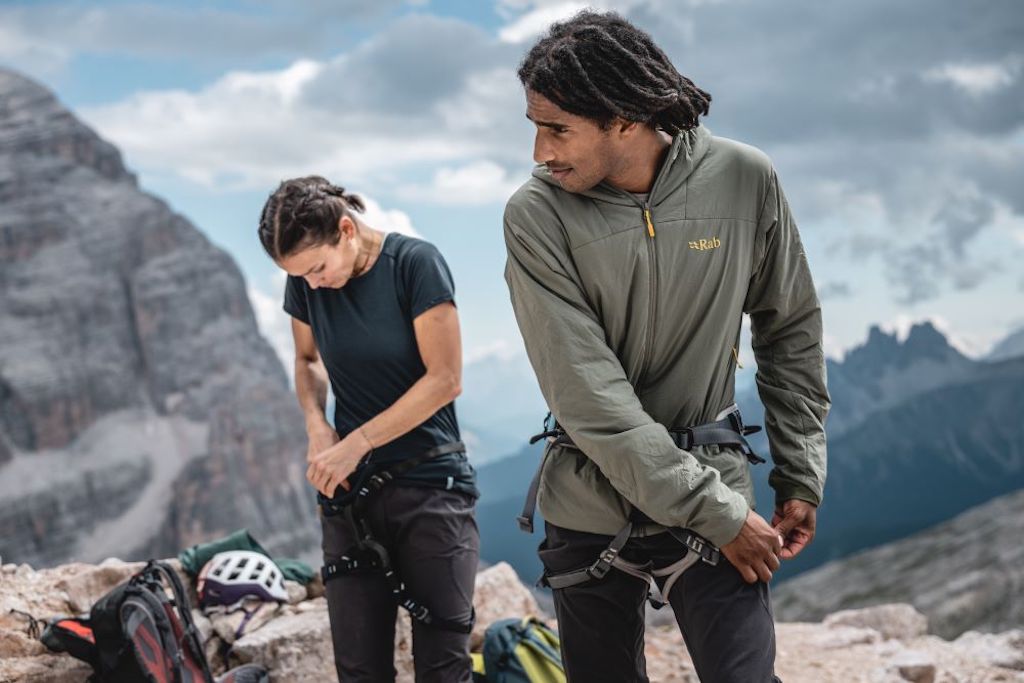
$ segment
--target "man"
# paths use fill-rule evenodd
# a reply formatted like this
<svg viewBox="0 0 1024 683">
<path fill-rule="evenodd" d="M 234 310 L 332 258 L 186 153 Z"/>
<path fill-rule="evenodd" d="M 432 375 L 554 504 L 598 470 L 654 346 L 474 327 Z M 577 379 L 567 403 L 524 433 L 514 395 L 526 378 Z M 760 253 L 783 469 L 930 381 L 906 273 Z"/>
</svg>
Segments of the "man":
<svg viewBox="0 0 1024 683">
<path fill-rule="evenodd" d="M 824 420 L 830 403 L 825 385 L 820 309 L 798 234 L 770 161 L 759 150 L 711 135 L 697 120 L 708 112 L 710 96 L 680 74 L 648 35 L 616 14 L 585 12 L 554 26 L 529 52 L 517 73 L 526 90 L 527 116 L 536 126 L 534 157 L 539 166 L 507 204 L 504 226 L 508 256 L 506 275 L 514 308 L 541 390 L 559 426 L 545 453 L 538 499 L 547 527 L 540 553 L 554 595 L 567 675 L 571 681 L 646 681 L 643 647 L 645 584 L 642 571 L 673 565 L 684 556 L 698 560 L 669 585 L 659 576 L 702 681 L 751 683 L 774 680 L 775 640 L 767 583 L 781 560 L 795 556 L 813 537 L 825 476 Z M 756 513 L 744 429 L 734 409 L 734 374 L 743 312 L 751 317 L 757 377 L 774 464 L 770 478 L 777 500 L 771 526 Z M 713 423 L 713 429 L 684 430 Z"/>
</svg>

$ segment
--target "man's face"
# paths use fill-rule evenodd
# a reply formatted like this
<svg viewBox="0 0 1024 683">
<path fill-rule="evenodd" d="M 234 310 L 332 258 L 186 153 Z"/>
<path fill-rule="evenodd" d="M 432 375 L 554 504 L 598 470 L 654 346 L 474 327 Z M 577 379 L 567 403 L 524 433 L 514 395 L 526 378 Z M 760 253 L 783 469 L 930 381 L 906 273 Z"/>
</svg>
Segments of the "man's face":
<svg viewBox="0 0 1024 683">
<path fill-rule="evenodd" d="M 622 153 L 613 129 L 605 130 L 592 120 L 566 112 L 548 99 L 532 90 L 527 90 L 527 117 L 537 126 L 533 157 L 536 162 L 547 166 L 552 176 L 564 190 L 571 192 L 583 192 L 593 187 L 611 175 L 618 173 L 622 164 Z"/>
</svg>

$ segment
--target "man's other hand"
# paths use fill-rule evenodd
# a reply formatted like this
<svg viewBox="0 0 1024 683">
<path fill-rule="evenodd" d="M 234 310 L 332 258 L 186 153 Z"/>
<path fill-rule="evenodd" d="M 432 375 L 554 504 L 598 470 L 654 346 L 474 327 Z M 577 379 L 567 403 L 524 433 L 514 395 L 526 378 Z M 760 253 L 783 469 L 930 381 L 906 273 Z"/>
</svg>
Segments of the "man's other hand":
<svg viewBox="0 0 1024 683">
<path fill-rule="evenodd" d="M 778 534 L 783 537 L 784 543 L 780 558 L 784 560 L 792 559 L 802 551 L 814 538 L 816 526 L 816 506 L 811 503 L 797 499 L 785 500 L 776 510 L 772 520 L 772 525 Z"/>
</svg>

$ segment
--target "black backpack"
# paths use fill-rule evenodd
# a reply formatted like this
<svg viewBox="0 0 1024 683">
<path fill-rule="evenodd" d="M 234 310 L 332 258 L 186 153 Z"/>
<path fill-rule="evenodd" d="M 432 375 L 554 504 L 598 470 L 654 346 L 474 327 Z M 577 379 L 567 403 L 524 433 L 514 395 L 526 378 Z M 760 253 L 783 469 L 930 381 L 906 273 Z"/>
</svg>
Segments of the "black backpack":
<svg viewBox="0 0 1024 683">
<path fill-rule="evenodd" d="M 250 664 L 231 670 L 214 680 L 197 630 L 192 619 L 189 601 L 177 574 L 165 563 L 152 560 L 143 569 L 126 582 L 118 585 L 94 604 L 88 618 L 65 618 L 53 620 L 41 635 L 42 642 L 53 651 L 67 653 L 90 664 L 95 672 L 89 681 L 100 683 L 267 683 L 269 674 L 262 666 Z M 171 588 L 173 599 L 168 598 L 164 585 Z"/>
</svg>

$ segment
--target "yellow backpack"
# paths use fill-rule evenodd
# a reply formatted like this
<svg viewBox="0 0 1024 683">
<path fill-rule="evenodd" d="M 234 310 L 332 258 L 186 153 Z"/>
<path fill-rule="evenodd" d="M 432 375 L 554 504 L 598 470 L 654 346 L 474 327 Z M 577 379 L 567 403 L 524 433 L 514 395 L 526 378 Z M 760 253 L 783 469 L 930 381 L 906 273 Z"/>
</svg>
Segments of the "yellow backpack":
<svg viewBox="0 0 1024 683">
<path fill-rule="evenodd" d="M 563 669 L 558 635 L 542 622 L 532 617 L 521 619 L 507 619 L 498 621 L 489 626 L 485 633 L 482 653 L 473 653 L 474 680 L 489 683 L 565 683 L 566 679 Z"/>
</svg>

